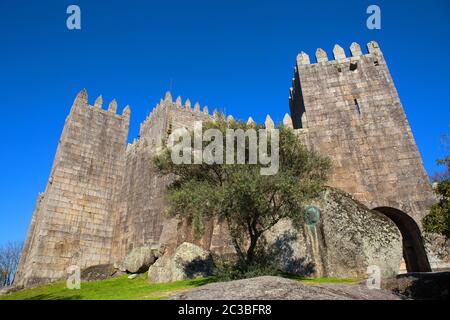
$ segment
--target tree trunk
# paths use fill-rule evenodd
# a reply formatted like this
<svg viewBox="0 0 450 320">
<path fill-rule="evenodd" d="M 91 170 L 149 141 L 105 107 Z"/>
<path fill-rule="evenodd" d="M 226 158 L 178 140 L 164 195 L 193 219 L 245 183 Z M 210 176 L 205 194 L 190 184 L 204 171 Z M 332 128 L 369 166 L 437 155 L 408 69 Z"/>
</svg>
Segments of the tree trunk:
<svg viewBox="0 0 450 320">
<path fill-rule="evenodd" d="M 250 265 L 253 263 L 255 256 L 255 252 L 257 243 L 259 236 L 255 235 L 251 235 L 250 238 L 250 243 L 249 247 L 247 251 L 247 257 L 246 261 L 248 267 Z"/>
</svg>

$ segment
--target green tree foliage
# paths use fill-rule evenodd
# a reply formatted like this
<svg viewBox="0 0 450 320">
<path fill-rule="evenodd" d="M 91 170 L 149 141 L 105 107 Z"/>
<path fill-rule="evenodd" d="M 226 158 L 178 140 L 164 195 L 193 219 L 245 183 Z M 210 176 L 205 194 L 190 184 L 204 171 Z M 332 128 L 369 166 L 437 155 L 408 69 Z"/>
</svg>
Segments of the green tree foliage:
<svg viewBox="0 0 450 320">
<path fill-rule="evenodd" d="M 435 191 L 439 198 L 439 202 L 432 206 L 428 215 L 424 217 L 423 221 L 424 231 L 431 233 L 436 233 L 444 235 L 448 238 L 450 238 L 450 168 L 450 155 L 444 159 L 438 161 L 438 164 L 446 166 L 446 171 L 444 171 L 444 174 L 441 174 L 439 180 L 435 182 Z"/>
<path fill-rule="evenodd" d="M 232 242 L 238 257 L 238 266 L 244 272 L 248 271 L 258 259 L 254 256 L 260 251 L 258 247 L 264 234 L 283 218 L 291 218 L 296 225 L 301 226 L 305 203 L 318 195 L 327 179 L 331 165 L 330 160 L 306 149 L 298 139 L 292 129 L 279 127 L 279 171 L 276 175 L 264 176 L 260 174 L 261 164 L 220 164 L 176 165 L 171 161 L 170 150 L 167 149 L 154 159 L 155 164 L 163 173 L 172 174 L 176 177 L 168 192 L 169 214 L 180 217 L 192 222 L 193 229 L 195 236 L 201 236 L 204 230 L 204 222 L 216 216 L 227 224 Z M 226 121 L 222 117 L 213 123 L 204 124 L 202 129 L 217 128 L 222 132 L 224 137 L 227 129 L 260 129 L 264 127 L 249 125 L 242 122 Z M 248 161 L 249 142 L 245 141 L 246 158 Z"/>
</svg>

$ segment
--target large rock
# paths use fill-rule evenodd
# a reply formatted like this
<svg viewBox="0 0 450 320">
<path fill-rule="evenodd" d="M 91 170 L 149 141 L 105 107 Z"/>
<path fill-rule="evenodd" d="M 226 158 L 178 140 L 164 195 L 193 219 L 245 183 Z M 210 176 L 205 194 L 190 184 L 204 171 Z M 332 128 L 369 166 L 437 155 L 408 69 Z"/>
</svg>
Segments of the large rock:
<svg viewBox="0 0 450 320">
<path fill-rule="evenodd" d="M 20 290 L 24 288 L 20 286 L 15 286 L 14 285 L 10 286 L 4 287 L 0 289 L 0 296 L 3 295 L 9 294 Z"/>
<path fill-rule="evenodd" d="M 159 249 L 152 248 L 150 247 L 144 246 L 142 247 L 138 247 L 133 249 L 124 259 L 121 265 L 121 269 L 128 272 L 133 273 L 142 273 L 146 272 L 149 268 L 156 260 L 159 257 L 160 253 Z"/>
<path fill-rule="evenodd" d="M 212 274 L 214 265 L 211 254 L 203 249 L 191 243 L 185 242 L 178 247 L 173 254 L 166 254 L 159 258 L 148 270 L 148 278 L 150 282 L 157 283 L 163 283 L 208 276 Z"/>
<path fill-rule="evenodd" d="M 105 264 L 101 265 L 97 265 L 88 267 L 81 271 L 81 280 L 84 281 L 94 281 L 103 280 L 123 274 L 120 270 L 116 269 L 112 264 Z"/>
<path fill-rule="evenodd" d="M 226 282 L 209 284 L 178 295 L 170 298 L 172 300 L 399 300 L 402 298 L 385 290 L 371 290 L 363 285 L 339 285 L 335 284 L 325 285 L 306 285 L 293 280 L 276 277 L 266 276 L 255 278 Z"/>
<path fill-rule="evenodd" d="M 399 275 L 394 278 L 385 279 L 381 282 L 382 288 L 407 297 L 410 298 L 424 300 L 422 299 L 437 300 L 450 300 L 450 272 L 434 272 L 432 273 L 411 273 Z"/>
<path fill-rule="evenodd" d="M 297 231 L 290 220 L 281 220 L 266 236 L 273 258 L 285 272 L 306 276 L 325 277 L 362 278 L 368 277 L 367 270 L 369 266 L 378 267 L 383 277 L 393 276 L 398 273 L 402 257 L 402 241 L 400 232 L 394 223 L 383 214 L 370 210 L 347 194 L 341 191 L 328 187 L 315 202 L 309 203 L 320 210 L 320 219 L 315 225 L 305 225 Z"/>
<path fill-rule="evenodd" d="M 425 248 L 427 252 L 428 258 L 433 271 L 444 270 L 450 270 L 450 239 L 448 239 L 442 235 L 431 233 L 425 233 L 424 236 Z"/>
</svg>

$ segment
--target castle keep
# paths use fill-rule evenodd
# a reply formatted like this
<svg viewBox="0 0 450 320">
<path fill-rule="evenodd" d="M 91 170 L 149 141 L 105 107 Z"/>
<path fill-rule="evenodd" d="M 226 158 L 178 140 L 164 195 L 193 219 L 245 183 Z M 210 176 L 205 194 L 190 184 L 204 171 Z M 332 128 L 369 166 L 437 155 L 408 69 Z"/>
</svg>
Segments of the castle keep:
<svg viewBox="0 0 450 320">
<path fill-rule="evenodd" d="M 15 283 L 28 286 L 65 277 L 67 266 L 77 265 L 83 268 L 94 265 L 117 262 L 134 248 L 141 246 L 175 245 L 193 238 L 186 223 L 166 218 L 163 213 L 165 188 L 171 178 L 160 174 L 152 165 L 151 157 L 162 148 L 169 133 L 175 128 L 185 127 L 192 128 L 195 121 L 213 120 L 206 106 L 202 109 L 197 102 L 193 107 L 188 99 L 183 103 L 179 97 L 174 101 L 169 92 L 141 125 L 138 139 L 127 146 L 128 129 L 131 111 L 127 106 L 119 116 L 116 102 L 112 100 L 107 110 L 102 109 L 102 98 L 98 97 L 93 106 L 89 105 L 87 92 L 83 90 L 78 94 L 66 120 L 45 192 L 39 195 L 21 257 Z M 338 45 L 333 50 L 334 60 L 329 60 L 322 48 L 316 51 L 316 64 L 303 52 L 297 57 L 289 102 L 291 116 L 286 115 L 283 124 L 294 128 L 298 137 L 309 147 L 331 157 L 334 169 L 329 184 L 349 193 L 366 206 L 384 214 L 394 221 L 402 233 L 404 258 L 410 271 L 431 271 L 420 233 L 421 221 L 433 199 L 432 191 L 401 103 L 382 53 L 377 43 L 371 42 L 365 55 L 356 43 L 351 44 L 351 58 Z M 205 248 L 220 253 L 229 250 L 227 232 L 223 225 L 212 220 L 207 227 L 205 235 L 198 243 Z M 266 126 L 272 125 L 272 120 L 268 117 Z"/>
</svg>

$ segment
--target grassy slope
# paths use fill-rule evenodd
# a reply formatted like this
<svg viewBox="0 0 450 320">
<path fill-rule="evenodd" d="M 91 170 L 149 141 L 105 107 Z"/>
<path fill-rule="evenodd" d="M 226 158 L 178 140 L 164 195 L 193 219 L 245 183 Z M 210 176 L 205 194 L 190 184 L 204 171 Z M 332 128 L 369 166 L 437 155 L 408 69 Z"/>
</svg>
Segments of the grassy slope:
<svg viewBox="0 0 450 320">
<path fill-rule="evenodd" d="M 132 280 L 128 279 L 127 276 L 100 281 L 92 282 L 82 282 L 80 290 L 71 290 L 67 289 L 64 282 L 60 282 L 24 290 L 4 296 L 0 296 L 0 300 L 157 300 L 215 281 L 211 278 L 181 281 L 163 284 L 149 284 L 147 280 L 147 275 L 144 274 Z M 327 278 L 311 279 L 307 279 L 296 277 L 289 277 L 293 279 L 309 285 L 328 283 L 354 284 L 358 280 L 348 279 Z"/>
<path fill-rule="evenodd" d="M 201 279 L 182 281 L 164 284 L 149 284 L 147 278 L 146 273 L 132 280 L 128 279 L 126 275 L 121 277 L 101 281 L 89 282 L 81 282 L 81 290 L 67 290 L 65 282 L 59 282 L 30 289 L 23 290 L 4 296 L 0 296 L 0 300 L 156 300 L 161 299 L 185 290 L 194 288 L 203 285 L 212 281 L 212 279 Z"/>
</svg>

